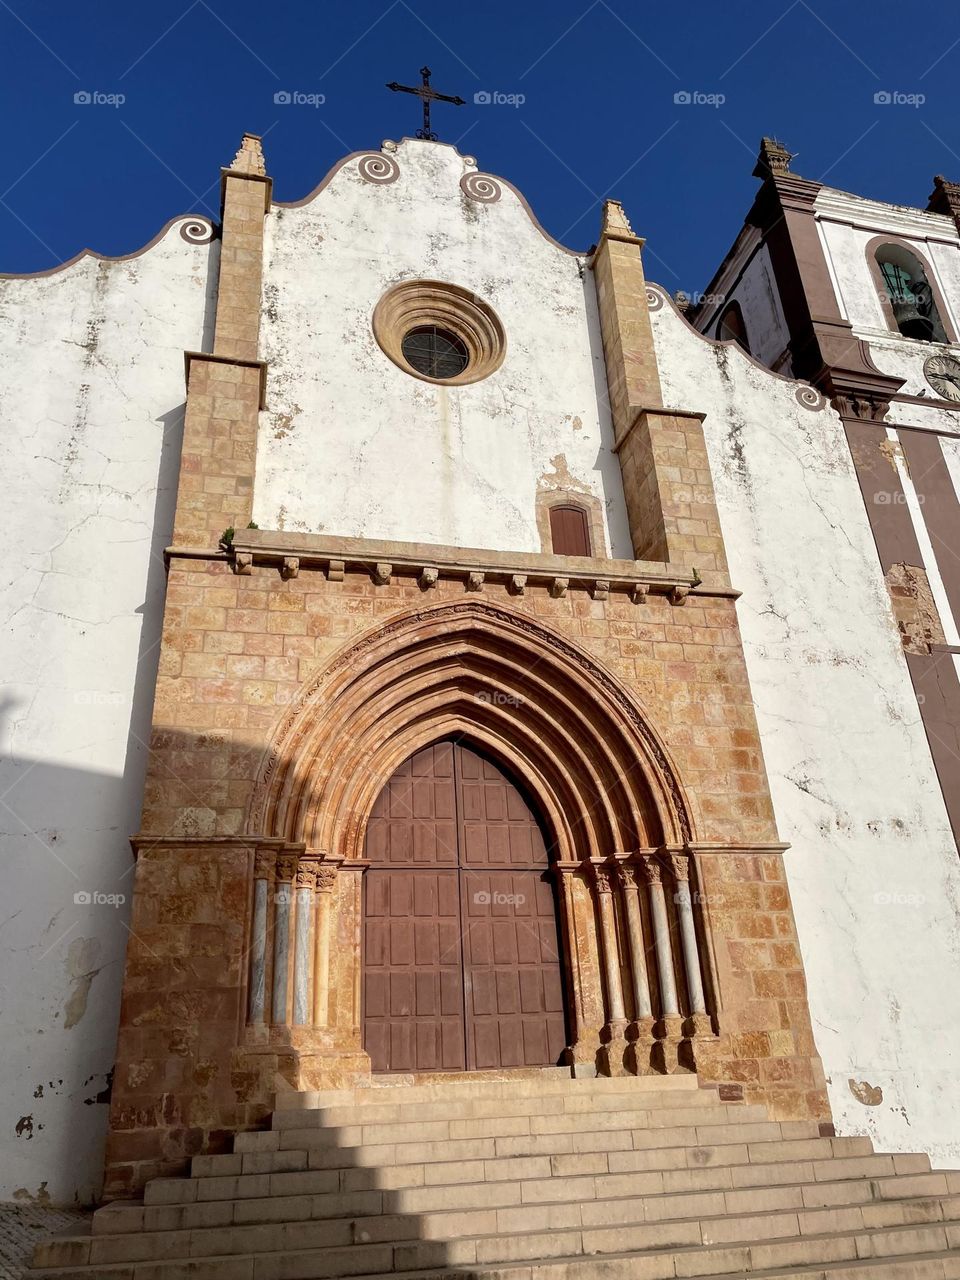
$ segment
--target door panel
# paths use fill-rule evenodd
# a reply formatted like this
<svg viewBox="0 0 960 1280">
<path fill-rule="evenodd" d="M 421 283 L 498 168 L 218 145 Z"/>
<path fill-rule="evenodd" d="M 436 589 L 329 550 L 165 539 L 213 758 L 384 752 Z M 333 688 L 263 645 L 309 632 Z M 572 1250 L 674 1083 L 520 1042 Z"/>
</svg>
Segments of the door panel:
<svg viewBox="0 0 960 1280">
<path fill-rule="evenodd" d="M 376 1071 L 455 1070 L 465 1067 L 463 1016 L 463 977 L 460 940 L 458 874 L 455 869 L 438 871 L 370 868 L 365 876 L 363 959 L 363 1012 L 364 1044 Z"/>
<path fill-rule="evenodd" d="M 363 1035 L 375 1071 L 413 1071 L 556 1064 L 567 1042 L 556 909 L 548 855 L 540 825 L 522 793 L 496 764 L 462 745 L 443 741 L 420 751 L 403 764 L 378 797 L 368 825 L 366 853 L 372 864 L 364 878 Z"/>
<path fill-rule="evenodd" d="M 375 802 L 367 827 L 365 855 L 373 865 L 457 865 L 457 817 L 453 754 L 453 744 L 443 741 L 417 753 L 401 765 Z"/>
<path fill-rule="evenodd" d="M 511 872 L 480 872 L 472 870 L 462 873 L 464 976 L 466 1008 L 467 1065 L 474 1068 L 556 1064 L 565 1046 L 566 1030 L 562 993 L 558 931 L 552 884 L 548 872 L 531 869 Z"/>
</svg>

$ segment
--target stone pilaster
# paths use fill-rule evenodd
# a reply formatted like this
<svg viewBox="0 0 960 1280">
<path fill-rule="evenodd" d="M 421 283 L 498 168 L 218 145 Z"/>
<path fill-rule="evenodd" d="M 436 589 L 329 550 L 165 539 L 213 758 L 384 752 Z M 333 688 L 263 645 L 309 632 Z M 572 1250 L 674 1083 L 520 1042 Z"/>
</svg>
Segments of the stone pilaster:
<svg viewBox="0 0 960 1280">
<path fill-rule="evenodd" d="M 613 200 L 605 203 L 601 238 L 592 260 L 595 279 L 615 444 L 620 463 L 634 555 L 639 559 L 659 560 L 698 568 L 712 584 L 725 585 L 727 567 L 701 424 L 704 415 L 679 409 L 664 409 L 641 255 L 643 240 L 634 235 L 621 205 Z"/>
<path fill-rule="evenodd" d="M 244 529 L 251 519 L 259 411 L 264 403 L 265 365 L 258 358 L 262 271 L 264 218 L 272 188 L 266 175 L 259 139 L 246 134 L 232 166 L 222 171 L 222 217 L 220 267 L 213 352 L 186 353 L 187 396 L 173 545 L 215 547 L 226 528 Z"/>
<path fill-rule="evenodd" d="M 261 301 L 264 217 L 270 203 L 272 184 L 266 172 L 260 137 L 246 133 L 232 165 L 222 171 L 221 189 L 222 205 L 222 239 L 214 348 L 216 355 L 249 360 L 257 360 Z"/>
</svg>

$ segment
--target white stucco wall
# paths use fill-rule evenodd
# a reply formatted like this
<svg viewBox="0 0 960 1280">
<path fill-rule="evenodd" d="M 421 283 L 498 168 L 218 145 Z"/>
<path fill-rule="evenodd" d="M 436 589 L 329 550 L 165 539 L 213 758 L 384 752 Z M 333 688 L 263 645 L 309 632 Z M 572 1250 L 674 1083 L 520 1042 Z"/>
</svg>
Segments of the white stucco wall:
<svg viewBox="0 0 960 1280">
<path fill-rule="evenodd" d="M 718 347 L 694 332 L 668 304 L 652 316 L 666 404 L 707 412 L 704 425 L 733 582 L 744 592 L 737 608 L 780 834 L 793 845 L 785 857 L 807 975 L 814 1028 L 839 1132 L 869 1134 L 883 1150 L 927 1150 L 939 1164 L 956 1164 L 960 1150 L 960 865 L 879 568 L 877 555 L 840 421 L 832 410 L 810 411 L 796 403 L 795 384 L 766 373 L 731 346 Z M 864 1084 L 883 1093 L 876 1106 L 860 1100 L 876 1096 Z"/>
<path fill-rule="evenodd" d="M 712 338 L 716 338 L 718 321 L 727 305 L 734 300 L 739 304 L 744 318 L 751 354 L 763 363 L 780 372 L 789 372 L 790 354 L 787 350 L 789 335 L 770 254 L 765 244 L 760 243 L 760 234 L 756 228 L 745 226 L 701 304 L 696 327 Z"/>
<path fill-rule="evenodd" d="M 209 264 L 219 246 L 185 243 L 179 218 L 147 252 L 124 261 L 88 257 L 45 277 L 0 279 L 0 420 L 4 435 L 3 495 L 0 518 L 6 566 L 0 597 L 0 869 L 0 1200 L 86 1202 L 99 1187 L 130 896 L 132 858 L 128 838 L 138 827 L 164 586 L 163 548 L 169 539 L 176 486 L 184 392 L 183 350 L 203 345 Z M 76 894 L 124 895 L 124 905 L 77 901 Z"/>
<path fill-rule="evenodd" d="M 789 340 L 789 336 L 769 253 L 765 245 L 761 245 L 753 255 L 734 284 L 714 312 L 708 331 L 712 337 L 716 335 L 716 323 L 726 304 L 731 301 L 738 302 L 744 317 L 751 354 L 767 366 L 776 367 L 783 356 Z"/>
<path fill-rule="evenodd" d="M 476 168 L 448 146 L 406 139 L 393 154 L 400 176 L 390 184 L 364 182 L 354 158 L 311 201 L 297 207 L 274 207 L 267 219 L 262 353 L 269 362 L 268 411 L 262 415 L 253 519 L 262 527 L 532 552 L 541 550 L 535 513 L 538 488 L 572 487 L 595 497 L 605 506 L 607 550 L 616 556 L 632 556 L 617 458 L 610 451 L 612 440 L 593 278 L 580 261 L 547 239 L 508 185 L 497 203 L 483 204 L 466 198 L 458 182 Z M 481 382 L 456 388 L 429 384 L 402 371 L 385 356 L 373 336 L 370 318 L 381 295 L 398 281 L 436 278 L 474 291 L 498 313 L 507 335 L 507 356 L 501 368 Z"/>
</svg>

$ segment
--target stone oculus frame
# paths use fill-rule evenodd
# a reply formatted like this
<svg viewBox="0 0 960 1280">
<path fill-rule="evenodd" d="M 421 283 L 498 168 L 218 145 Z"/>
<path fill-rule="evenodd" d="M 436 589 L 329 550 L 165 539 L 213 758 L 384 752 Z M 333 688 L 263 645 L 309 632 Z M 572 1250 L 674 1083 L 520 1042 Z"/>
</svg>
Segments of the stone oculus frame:
<svg viewBox="0 0 960 1280">
<path fill-rule="evenodd" d="M 502 322 L 492 308 L 474 294 L 454 284 L 430 280 L 416 280 L 397 284 L 382 296 L 373 312 L 372 325 L 374 335 L 383 352 L 403 371 L 424 381 L 447 386 L 467 385 L 484 379 L 499 368 L 506 356 L 507 342 Z M 434 378 L 412 367 L 403 353 L 402 344 L 405 336 L 415 329 L 431 325 L 450 331 L 464 344 L 468 357 L 466 367 L 454 377 Z"/>
<path fill-rule="evenodd" d="M 693 1071 L 783 1118 L 830 1118 L 822 1070 L 814 1045 L 797 938 L 748 685 L 699 414 L 662 407 L 639 246 L 618 206 L 608 205 L 594 260 L 605 356 L 633 544 L 652 549 L 648 560 L 585 559 L 247 530 L 261 372 L 256 362 L 261 258 L 246 256 L 263 233 L 263 164 L 257 140 L 248 137 L 225 179 L 224 260 L 218 303 L 216 360 L 193 361 L 148 777 L 137 861 L 112 1104 L 105 1195 L 135 1195 L 149 1177 L 182 1171 L 193 1153 L 229 1149 L 232 1132 L 262 1124 L 282 1090 L 345 1086 L 370 1074 L 359 1031 L 364 826 L 379 791 L 407 756 L 451 734 L 486 750 L 520 780 L 542 813 L 552 848 L 571 1035 L 565 1058 L 577 1074 Z M 230 554 L 215 548 L 227 522 L 239 530 Z"/>
</svg>

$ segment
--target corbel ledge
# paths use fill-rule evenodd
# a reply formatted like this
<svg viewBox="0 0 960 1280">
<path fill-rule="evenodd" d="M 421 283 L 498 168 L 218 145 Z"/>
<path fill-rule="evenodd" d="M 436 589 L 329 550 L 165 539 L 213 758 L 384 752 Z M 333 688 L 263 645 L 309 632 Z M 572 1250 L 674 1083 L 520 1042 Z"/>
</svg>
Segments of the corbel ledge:
<svg viewBox="0 0 960 1280">
<path fill-rule="evenodd" d="M 585 260 L 585 264 L 588 269 L 594 269 L 600 250 L 605 243 L 612 241 L 634 245 L 640 253 L 646 244 L 645 238 L 637 236 L 624 230 L 604 230 L 597 244 L 588 251 Z"/>
<path fill-rule="evenodd" d="M 189 386 L 191 366 L 194 361 L 203 361 L 243 367 L 255 368 L 259 370 L 259 409 L 266 409 L 266 394 L 267 362 L 264 360 L 248 359 L 205 352 L 185 351 L 184 356 L 186 388 L 189 394 Z"/>
<path fill-rule="evenodd" d="M 617 453 L 624 446 L 634 430 L 647 415 L 663 417 L 692 419 L 702 423 L 707 416 L 704 412 L 658 406 L 643 406 L 636 409 L 628 425 L 613 446 L 612 452 Z"/>
<path fill-rule="evenodd" d="M 497 583 L 514 590 L 521 579 L 525 590 L 535 585 L 551 590 L 556 582 L 565 582 L 568 590 L 581 589 L 593 595 L 599 589 L 611 595 L 623 593 L 637 604 L 650 593 L 668 596 L 674 603 L 690 594 L 737 599 L 741 593 L 733 588 L 704 585 L 696 569 L 675 567 L 668 562 L 561 556 L 437 545 L 385 541 L 283 531 L 247 529 L 237 531 L 227 556 L 234 562 L 241 556 L 243 564 L 276 568 L 282 574 L 285 561 L 296 556 L 301 574 L 310 570 L 326 573 L 332 562 L 348 571 L 367 573 L 375 584 L 383 577 L 379 567 L 390 563 L 393 578 L 421 579 L 427 569 L 439 579 L 456 579 L 469 586 L 472 575 L 482 574 L 484 583 Z M 198 548 L 167 548 L 168 557 L 201 555 Z M 649 590 L 638 592 L 638 585 Z"/>
</svg>

